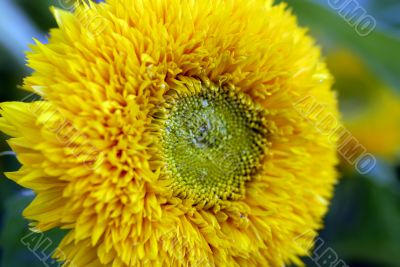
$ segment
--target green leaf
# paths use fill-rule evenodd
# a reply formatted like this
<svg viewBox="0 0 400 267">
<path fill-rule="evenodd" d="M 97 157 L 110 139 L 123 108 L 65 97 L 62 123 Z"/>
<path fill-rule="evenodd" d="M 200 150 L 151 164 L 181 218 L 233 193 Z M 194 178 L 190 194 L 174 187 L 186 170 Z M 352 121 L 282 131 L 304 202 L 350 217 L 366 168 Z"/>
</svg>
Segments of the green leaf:
<svg viewBox="0 0 400 267">
<path fill-rule="evenodd" d="M 20 192 L 16 195 L 8 199 L 5 204 L 5 209 L 4 224 L 1 231 L 0 240 L 1 249 L 3 250 L 3 256 L 1 262 L 1 266 L 28 266 L 33 267 L 56 266 L 60 265 L 50 258 L 50 257 L 66 232 L 56 229 L 42 233 L 34 233 L 29 230 L 27 221 L 22 216 L 22 211 L 32 200 L 34 196 L 32 192 L 27 190 L 25 190 Z"/>
<path fill-rule="evenodd" d="M 387 184 L 378 183 L 374 180 L 358 176 L 356 177 L 347 177 L 343 179 L 337 189 L 333 204 L 327 217 L 326 228 L 322 235 L 323 239 L 336 251 L 339 257 L 347 262 L 362 262 L 375 263 L 379 266 L 397 266 L 400 261 L 400 194 L 398 189 L 399 183 L 395 186 Z"/>
<path fill-rule="evenodd" d="M 397 36 L 393 36 L 388 33 L 376 28 L 368 36 L 360 36 L 354 27 L 348 24 L 345 19 L 340 16 L 333 8 L 325 7 L 308 0 L 301 1 L 295 0 L 286 0 L 289 6 L 299 18 L 299 22 L 303 26 L 310 28 L 312 35 L 317 36 L 319 40 L 323 43 L 325 48 L 340 47 L 348 47 L 365 59 L 365 61 L 369 64 L 371 69 L 379 75 L 395 88 L 400 91 L 400 53 L 398 52 L 400 48 L 400 38 Z"/>
</svg>

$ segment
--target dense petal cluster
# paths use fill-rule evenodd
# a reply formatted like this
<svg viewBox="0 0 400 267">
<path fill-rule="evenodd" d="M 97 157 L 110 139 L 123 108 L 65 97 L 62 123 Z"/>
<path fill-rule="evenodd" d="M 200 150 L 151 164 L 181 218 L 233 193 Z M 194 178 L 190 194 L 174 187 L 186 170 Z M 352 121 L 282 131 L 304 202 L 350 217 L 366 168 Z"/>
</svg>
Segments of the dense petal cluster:
<svg viewBox="0 0 400 267">
<path fill-rule="evenodd" d="M 24 81 L 24 88 L 41 96 L 43 100 L 30 103 L 2 103 L 1 108 L 0 129 L 12 137 L 9 142 L 23 166 L 18 172 L 7 174 L 11 179 L 35 192 L 36 197 L 23 214 L 33 222 L 36 228 L 42 231 L 57 227 L 68 230 L 55 257 L 78 266 L 281 266 L 292 263 L 301 264 L 299 257 L 307 254 L 311 243 L 322 223 L 336 179 L 336 137 L 333 127 L 316 128 L 318 118 L 310 112 L 300 112 L 294 106 L 308 96 L 326 108 L 325 112 L 338 119 L 336 100 L 331 88 L 332 80 L 313 41 L 297 23 L 284 4 L 275 5 L 269 0 L 109 0 L 104 3 L 79 5 L 74 12 L 53 9 L 59 28 L 51 30 L 48 44 L 37 43 L 28 55 L 28 64 L 35 72 Z M 166 128 L 158 116 L 158 110 L 164 110 L 172 91 L 178 94 L 187 89 L 188 81 L 201 82 L 205 87 L 232 90 L 243 99 L 241 108 L 229 97 L 215 105 L 224 116 L 211 122 L 237 124 L 245 136 L 254 135 L 253 140 L 260 140 L 258 129 L 266 129 L 265 143 L 255 172 L 247 171 L 237 198 L 217 193 L 218 201 L 196 201 L 189 195 L 170 187 L 174 172 L 165 171 L 165 143 L 161 137 Z M 239 111 L 248 107 L 263 112 L 259 121 L 251 111 L 233 118 L 227 110 Z M 210 130 L 199 132 L 215 137 L 220 135 Z M 243 168 L 254 168 L 246 162 Z M 240 135 L 235 140 L 242 146 Z M 262 127 L 253 125 L 262 120 Z"/>
</svg>

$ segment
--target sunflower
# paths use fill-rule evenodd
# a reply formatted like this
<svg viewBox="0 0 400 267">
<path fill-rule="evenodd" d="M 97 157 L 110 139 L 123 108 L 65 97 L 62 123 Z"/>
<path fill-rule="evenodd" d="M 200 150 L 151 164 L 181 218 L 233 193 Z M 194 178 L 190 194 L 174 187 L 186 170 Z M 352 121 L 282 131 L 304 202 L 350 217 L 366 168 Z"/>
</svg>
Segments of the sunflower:
<svg viewBox="0 0 400 267">
<path fill-rule="evenodd" d="M 348 49 L 342 48 L 331 53 L 328 58 L 328 63 L 335 77 L 339 95 L 341 98 L 341 108 L 344 114 L 344 125 L 354 136 L 362 146 L 358 146 L 359 153 L 363 153 L 365 150 L 374 155 L 392 162 L 398 158 L 400 150 L 400 95 L 397 94 L 394 89 L 381 80 L 376 77 L 359 56 Z M 354 144 L 349 144 L 352 148 L 354 150 Z M 343 68 L 344 63 L 347 67 Z"/>
<path fill-rule="evenodd" d="M 301 265 L 300 257 L 309 253 L 309 245 L 322 225 L 336 179 L 336 136 L 333 126 L 316 127 L 318 119 L 313 112 L 299 112 L 295 104 L 310 98 L 323 107 L 325 112 L 337 120 L 338 116 L 335 97 L 331 89 L 332 79 L 313 41 L 283 4 L 273 5 L 272 1 L 224 0 L 187 1 L 183 0 L 110 0 L 103 3 L 81 4 L 72 12 L 53 9 L 59 28 L 51 30 L 48 44 L 36 42 L 28 56 L 28 64 L 34 71 L 24 82 L 24 88 L 41 96 L 41 100 L 28 103 L 16 102 L 1 104 L 0 128 L 11 137 L 9 143 L 22 165 L 21 169 L 7 176 L 35 192 L 36 197 L 23 213 L 36 230 L 44 231 L 58 227 L 68 231 L 53 256 L 71 266 L 279 266 L 292 263 Z"/>
</svg>

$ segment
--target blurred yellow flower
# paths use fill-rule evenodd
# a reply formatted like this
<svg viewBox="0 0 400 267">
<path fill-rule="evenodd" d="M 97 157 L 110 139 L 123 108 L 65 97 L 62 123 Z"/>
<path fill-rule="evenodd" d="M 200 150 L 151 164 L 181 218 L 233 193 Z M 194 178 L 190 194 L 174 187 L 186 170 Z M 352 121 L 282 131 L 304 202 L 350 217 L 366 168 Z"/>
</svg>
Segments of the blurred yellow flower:
<svg viewBox="0 0 400 267">
<path fill-rule="evenodd" d="M 213 0 L 195 1 L 173 0 L 111 0 L 101 4 L 81 5 L 72 13 L 54 9 L 59 28 L 51 30 L 49 44 L 37 43 L 28 57 L 29 65 L 35 72 L 25 80 L 24 87 L 40 95 L 44 100 L 31 103 L 1 103 L 0 129 L 12 137 L 9 142 L 23 166 L 19 171 L 7 175 L 21 185 L 34 190 L 36 198 L 23 213 L 40 231 L 60 227 L 69 231 L 61 243 L 55 257 L 77 266 L 280 266 L 302 263 L 299 257 L 309 253 L 309 245 L 322 225 L 336 179 L 336 136 L 323 133 L 293 107 L 307 95 L 319 102 L 336 121 L 338 116 L 335 96 L 331 90 L 332 80 L 313 41 L 297 23 L 284 4 L 272 5 L 272 1 L 250 0 Z M 334 127 L 327 126 L 323 131 L 332 132 Z"/>
<path fill-rule="evenodd" d="M 345 126 L 365 149 L 370 153 L 376 156 L 390 160 L 394 160 L 399 154 L 400 144 L 400 95 L 387 86 L 370 71 L 360 57 L 348 50 L 343 49 L 331 54 L 328 58 L 328 64 L 335 77 L 342 110 L 344 115 L 343 120 Z"/>
</svg>

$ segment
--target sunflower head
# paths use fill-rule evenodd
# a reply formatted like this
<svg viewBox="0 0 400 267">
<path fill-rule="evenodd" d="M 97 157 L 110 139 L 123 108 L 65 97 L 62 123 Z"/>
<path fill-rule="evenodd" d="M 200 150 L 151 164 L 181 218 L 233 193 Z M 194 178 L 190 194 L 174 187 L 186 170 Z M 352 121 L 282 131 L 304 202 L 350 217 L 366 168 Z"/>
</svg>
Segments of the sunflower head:
<svg viewBox="0 0 400 267">
<path fill-rule="evenodd" d="M 336 78 L 339 95 L 341 98 L 341 108 L 345 114 L 344 124 L 362 146 L 357 147 L 357 154 L 365 153 L 365 150 L 372 154 L 393 162 L 399 156 L 400 146 L 400 97 L 395 90 L 376 77 L 361 58 L 351 51 L 344 49 L 340 49 L 332 53 L 328 58 L 328 63 L 332 70 Z M 354 143 L 348 142 L 347 147 L 354 149 Z M 346 139 L 339 141 L 346 149 Z M 344 63 L 348 67 L 344 70 L 342 67 Z"/>
<path fill-rule="evenodd" d="M 24 88 L 40 95 L 43 100 L 30 103 L 1 103 L 0 128 L 12 137 L 9 142 L 23 165 L 18 172 L 7 174 L 11 179 L 35 192 L 36 198 L 23 213 L 39 231 L 59 227 L 69 230 L 53 257 L 78 266 L 280 266 L 292 263 L 301 265 L 300 257 L 309 253 L 309 246 L 322 224 L 336 178 L 336 134 L 333 124 L 320 129 L 312 112 L 300 112 L 294 107 L 306 97 L 316 100 L 334 120 L 338 119 L 336 101 L 331 88 L 332 80 L 313 41 L 297 23 L 284 4 L 274 5 L 268 0 L 213 0 L 195 1 L 173 0 L 109 0 L 104 3 L 81 4 L 72 12 L 53 9 L 59 27 L 52 30 L 47 44 L 36 43 L 28 55 L 28 64 L 35 72 L 24 80 Z"/>
</svg>

